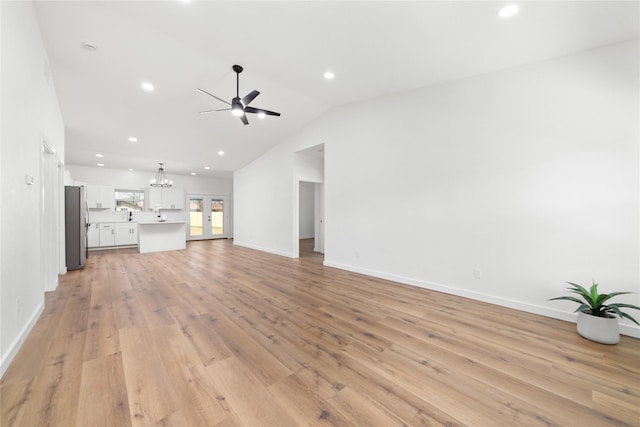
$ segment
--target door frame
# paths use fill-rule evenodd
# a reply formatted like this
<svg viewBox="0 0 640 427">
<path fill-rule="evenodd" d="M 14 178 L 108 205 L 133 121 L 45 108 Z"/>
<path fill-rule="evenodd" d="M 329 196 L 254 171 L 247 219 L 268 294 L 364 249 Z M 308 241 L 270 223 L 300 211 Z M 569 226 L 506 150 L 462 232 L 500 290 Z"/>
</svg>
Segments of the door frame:
<svg viewBox="0 0 640 427">
<path fill-rule="evenodd" d="M 294 225 L 294 235 L 293 250 L 294 248 L 293 258 L 299 258 L 299 244 L 300 234 L 299 225 L 300 211 L 299 207 L 300 193 L 300 183 L 303 182 L 314 184 L 314 252 L 316 252 L 324 254 L 324 244 L 325 240 L 324 223 L 324 182 L 319 180 L 299 179 L 295 179 L 294 202 Z"/>
<path fill-rule="evenodd" d="M 229 212 L 230 208 L 229 201 L 229 195 L 205 194 L 187 194 L 186 199 L 187 216 L 186 239 L 189 241 L 219 239 L 225 239 L 230 237 L 230 221 Z M 210 212 L 211 206 L 211 201 L 216 199 L 222 199 L 224 208 L 223 213 L 223 234 L 217 235 L 211 234 L 210 228 L 204 226 L 204 214 Z M 191 199 L 203 199 L 203 236 L 191 236 L 190 233 L 191 220 L 190 215 L 190 203 Z"/>
<path fill-rule="evenodd" d="M 42 288 L 45 293 L 56 289 L 58 285 L 58 275 L 61 262 L 60 258 L 64 252 L 59 253 L 60 245 L 59 241 L 60 235 L 60 219 L 58 174 L 58 162 L 56 150 L 48 142 L 43 136 L 41 146 L 40 169 L 41 192 L 40 199 L 40 272 Z"/>
</svg>

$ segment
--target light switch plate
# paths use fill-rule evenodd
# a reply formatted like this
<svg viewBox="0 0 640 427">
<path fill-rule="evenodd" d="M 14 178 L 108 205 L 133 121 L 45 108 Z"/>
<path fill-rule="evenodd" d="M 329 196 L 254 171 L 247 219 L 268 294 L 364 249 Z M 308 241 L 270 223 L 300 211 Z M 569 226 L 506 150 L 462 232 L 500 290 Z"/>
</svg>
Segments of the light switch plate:
<svg viewBox="0 0 640 427">
<path fill-rule="evenodd" d="M 34 179 L 33 175 L 26 173 L 25 176 L 25 181 L 26 185 L 33 185 L 34 183 Z"/>
</svg>

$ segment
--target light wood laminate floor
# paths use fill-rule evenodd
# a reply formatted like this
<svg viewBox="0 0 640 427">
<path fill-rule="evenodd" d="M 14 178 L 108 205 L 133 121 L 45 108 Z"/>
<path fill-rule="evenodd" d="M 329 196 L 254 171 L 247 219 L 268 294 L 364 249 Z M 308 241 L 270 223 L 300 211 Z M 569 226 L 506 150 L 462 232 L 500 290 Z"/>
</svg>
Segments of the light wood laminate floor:
<svg viewBox="0 0 640 427">
<path fill-rule="evenodd" d="M 576 335 L 576 325 L 461 298 L 324 267 L 321 255 L 311 253 L 308 241 L 302 241 L 301 259 L 290 259 L 234 246 L 229 240 L 189 242 L 185 251 L 142 254 L 127 249 L 91 253 L 85 269 L 63 275 L 58 290 L 47 295 L 45 311 L 1 381 L 1 426 L 295 426 L 318 425 L 357 426 L 433 425 L 504 426 L 640 426 L 640 340 L 624 337 L 618 346 L 597 345 Z"/>
</svg>

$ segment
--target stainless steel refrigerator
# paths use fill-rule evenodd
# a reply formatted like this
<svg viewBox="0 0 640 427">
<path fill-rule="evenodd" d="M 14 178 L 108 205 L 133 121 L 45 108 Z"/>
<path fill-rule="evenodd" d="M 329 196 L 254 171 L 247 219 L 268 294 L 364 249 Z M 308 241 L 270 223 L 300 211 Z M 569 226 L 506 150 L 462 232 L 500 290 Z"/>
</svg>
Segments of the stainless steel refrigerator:
<svg viewBox="0 0 640 427">
<path fill-rule="evenodd" d="M 85 200 L 85 188 L 82 186 L 65 186 L 65 222 L 66 264 L 67 270 L 75 270 L 83 268 L 85 264 L 87 256 L 87 236 L 86 236 L 88 224 L 87 206 Z"/>
</svg>

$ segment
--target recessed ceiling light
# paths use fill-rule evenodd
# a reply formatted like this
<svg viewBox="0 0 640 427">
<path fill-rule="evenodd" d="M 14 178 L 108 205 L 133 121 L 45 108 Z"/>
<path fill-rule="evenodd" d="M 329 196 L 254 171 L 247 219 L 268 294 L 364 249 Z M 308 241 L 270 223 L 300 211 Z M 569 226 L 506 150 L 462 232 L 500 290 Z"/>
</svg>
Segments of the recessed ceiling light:
<svg viewBox="0 0 640 427">
<path fill-rule="evenodd" d="M 513 5 L 508 5 L 504 7 L 499 10 L 498 15 L 503 18 L 511 17 L 512 16 L 519 12 L 519 6 L 516 4 L 511 4 Z"/>
<path fill-rule="evenodd" d="M 257 113 L 258 118 L 261 118 L 262 119 L 266 117 L 266 114 L 263 112 L 261 111 Z"/>
<path fill-rule="evenodd" d="M 185 3 L 189 3 L 192 1 L 190 0 L 180 0 L 181 2 Z"/>
<path fill-rule="evenodd" d="M 191 175 L 194 176 L 196 175 L 196 172 L 191 172 Z"/>
<path fill-rule="evenodd" d="M 136 142 L 139 140 L 135 137 L 130 137 L 129 136 L 128 141 L 132 142 Z"/>
<path fill-rule="evenodd" d="M 97 50 L 97 45 L 94 44 L 89 42 L 82 42 L 82 47 L 87 50 L 89 51 L 93 51 Z"/>
<path fill-rule="evenodd" d="M 209 166 L 205 166 L 204 169 L 206 170 L 210 170 L 210 167 Z"/>
<path fill-rule="evenodd" d="M 144 90 L 149 91 L 153 91 L 154 89 L 154 85 L 148 82 L 143 82 L 142 85 L 141 85 Z"/>
<path fill-rule="evenodd" d="M 324 74 L 325 79 L 331 80 L 332 79 L 336 76 L 335 75 L 334 73 L 330 71 L 326 71 Z"/>
<path fill-rule="evenodd" d="M 102 167 L 105 165 L 102 163 L 97 163 L 97 166 Z"/>
<path fill-rule="evenodd" d="M 225 155 L 224 154 L 224 151 L 218 151 L 218 153 L 217 154 L 221 156 Z"/>
<path fill-rule="evenodd" d="M 104 157 L 103 154 L 99 154 L 99 153 L 95 155 L 96 157 L 100 158 Z"/>
<path fill-rule="evenodd" d="M 133 168 L 129 168 L 129 171 L 133 171 L 134 169 Z"/>
</svg>

